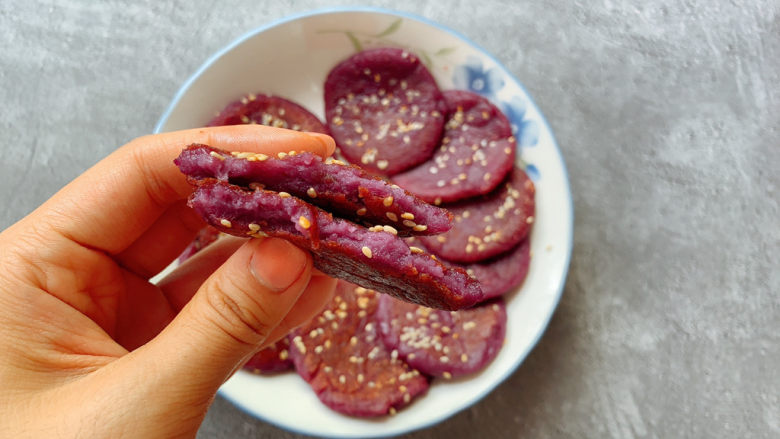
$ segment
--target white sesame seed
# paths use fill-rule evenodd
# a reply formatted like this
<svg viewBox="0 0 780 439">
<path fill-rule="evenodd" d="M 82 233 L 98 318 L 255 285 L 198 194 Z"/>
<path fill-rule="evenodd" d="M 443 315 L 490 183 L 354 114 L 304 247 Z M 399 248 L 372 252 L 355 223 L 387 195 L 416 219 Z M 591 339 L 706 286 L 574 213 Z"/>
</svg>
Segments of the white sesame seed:
<svg viewBox="0 0 780 439">
<path fill-rule="evenodd" d="M 226 160 L 225 159 L 222 155 L 215 151 L 210 151 L 209 155 L 218 159 L 222 161 Z"/>
<path fill-rule="evenodd" d="M 395 222 L 399 221 L 398 220 L 398 218 L 396 214 L 392 212 L 386 212 L 386 217 Z"/>
<path fill-rule="evenodd" d="M 404 212 L 401 216 L 401 218 L 409 220 L 414 220 L 414 216 L 412 213 L 408 212 Z"/>
<path fill-rule="evenodd" d="M 366 246 L 363 246 L 361 250 L 364 255 L 368 258 L 372 258 L 372 252 L 370 248 Z"/>
<path fill-rule="evenodd" d="M 298 222 L 302 228 L 307 229 L 308 229 L 311 227 L 311 223 L 306 217 L 302 216 L 300 216 Z"/>
<path fill-rule="evenodd" d="M 313 187 L 309 187 L 306 192 L 308 196 L 312 198 L 316 198 L 317 197 L 317 193 L 316 191 Z"/>
<path fill-rule="evenodd" d="M 289 193 L 285 192 L 279 192 L 278 195 L 282 198 L 288 198 L 292 196 Z"/>
<path fill-rule="evenodd" d="M 388 196 L 383 199 L 383 205 L 386 207 L 388 207 L 392 205 L 394 200 L 393 196 Z"/>
<path fill-rule="evenodd" d="M 225 219 L 221 219 L 220 222 L 221 225 L 227 228 L 231 228 L 232 226 L 232 224 L 229 220 Z"/>
</svg>

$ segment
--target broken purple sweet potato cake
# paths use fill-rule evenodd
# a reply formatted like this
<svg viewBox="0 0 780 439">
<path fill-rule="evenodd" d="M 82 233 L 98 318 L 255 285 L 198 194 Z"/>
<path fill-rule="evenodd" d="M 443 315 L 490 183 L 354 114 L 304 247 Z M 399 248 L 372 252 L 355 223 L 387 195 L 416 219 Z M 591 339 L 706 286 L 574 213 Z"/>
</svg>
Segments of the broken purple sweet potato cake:
<svg viewBox="0 0 780 439">
<path fill-rule="evenodd" d="M 289 357 L 289 337 L 285 337 L 256 353 L 243 367 L 245 370 L 259 374 L 268 374 L 281 372 L 293 369 L 293 365 L 292 361 Z"/>
<path fill-rule="evenodd" d="M 311 251 L 317 268 L 325 273 L 398 298 L 431 307 L 450 310 L 466 308 L 482 300 L 483 296 L 478 283 L 462 269 L 445 266 L 433 256 L 416 247 L 410 248 L 397 234 L 387 231 L 386 226 L 376 226 L 369 229 L 340 218 L 336 218 L 324 211 L 284 192 L 277 193 L 261 189 L 250 190 L 213 179 L 198 180 L 198 186 L 188 202 L 209 224 L 224 233 L 244 237 L 276 236 L 286 239 L 300 247 Z"/>
<path fill-rule="evenodd" d="M 374 319 L 379 293 L 339 280 L 334 298 L 317 317 L 291 334 L 290 355 L 298 372 L 309 384 L 323 403 L 334 410 L 351 416 L 370 417 L 392 414 L 408 404 L 416 397 L 428 389 L 428 379 L 398 358 L 398 352 L 384 347 L 379 338 L 377 324 Z"/>
<path fill-rule="evenodd" d="M 412 169 L 394 176 L 393 181 L 426 201 L 438 204 L 451 202 L 487 193 L 493 190 L 503 180 L 514 165 L 516 146 L 509 121 L 500 110 L 485 98 L 472 92 L 452 90 L 443 93 L 447 106 L 448 116 L 440 146 L 436 150 L 431 159 Z"/>
<path fill-rule="evenodd" d="M 471 263 L 492 257 L 511 249 L 526 237 L 534 221 L 534 199 L 535 187 L 524 171 L 516 167 L 504 182 L 489 194 L 445 206 L 456 217 L 451 230 L 447 233 L 431 237 L 419 237 L 428 250 L 448 260 L 460 263 Z"/>
<path fill-rule="evenodd" d="M 444 122 L 445 105 L 436 82 L 417 56 L 405 50 L 396 48 L 379 48 L 360 52 L 343 61 L 331 70 L 324 85 L 324 91 L 326 122 L 343 155 L 352 163 L 359 164 L 371 171 L 384 175 L 392 175 L 428 160 L 440 139 Z"/>
<path fill-rule="evenodd" d="M 195 144 L 187 147 L 175 161 L 183 173 L 192 179 L 215 178 L 245 187 L 259 187 L 279 192 L 285 192 L 318 206 L 334 214 L 368 226 L 383 225 L 387 231 L 395 231 L 403 236 L 411 234 L 424 235 L 441 233 L 450 229 L 452 217 L 446 210 L 427 204 L 401 188 L 368 174 L 360 168 L 331 159 L 323 159 L 313 153 L 281 153 L 275 157 L 251 153 L 231 153 L 204 145 Z"/>
<path fill-rule="evenodd" d="M 377 313 L 382 339 L 388 349 L 396 349 L 401 357 L 411 366 L 428 375 L 443 377 L 447 379 L 479 371 L 495 357 L 503 344 L 506 330 L 506 312 L 503 300 L 499 298 L 470 309 L 450 312 L 427 308 L 399 301 L 387 296 L 380 296 Z"/>
<path fill-rule="evenodd" d="M 276 96 L 250 93 L 239 100 L 229 104 L 209 122 L 207 126 L 217 126 L 247 124 L 258 124 L 301 131 L 309 131 L 330 134 L 327 128 L 316 116 L 300 105 L 287 99 Z"/>
</svg>

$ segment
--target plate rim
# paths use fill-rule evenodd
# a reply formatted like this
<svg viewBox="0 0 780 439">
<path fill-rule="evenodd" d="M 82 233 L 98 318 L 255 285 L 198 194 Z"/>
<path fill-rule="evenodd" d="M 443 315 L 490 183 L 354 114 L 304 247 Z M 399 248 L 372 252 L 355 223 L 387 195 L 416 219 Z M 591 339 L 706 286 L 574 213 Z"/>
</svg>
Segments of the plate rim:
<svg viewBox="0 0 780 439">
<path fill-rule="evenodd" d="M 529 105 L 535 109 L 541 122 L 548 133 L 562 170 L 564 188 L 568 201 L 570 215 L 568 224 L 569 240 L 559 286 L 554 298 L 551 310 L 544 320 L 540 330 L 508 370 L 481 392 L 468 399 L 462 408 L 451 413 L 443 413 L 433 418 L 428 422 L 411 428 L 402 432 L 393 433 L 389 436 L 394 436 L 428 428 L 442 422 L 476 404 L 494 390 L 519 368 L 544 335 L 560 303 L 567 279 L 572 257 L 574 233 L 574 208 L 568 169 L 553 131 L 544 115 L 522 82 L 511 72 L 490 52 L 463 34 L 446 26 L 425 17 L 412 13 L 385 8 L 365 6 L 338 6 L 313 9 L 281 17 L 246 32 L 210 56 L 180 87 L 156 124 L 153 133 L 158 135 L 183 96 L 197 79 L 219 59 L 226 54 L 253 37 L 274 28 L 296 20 L 321 15 L 350 12 L 363 12 L 384 14 L 418 21 L 459 38 L 493 61 L 498 69 L 505 75 L 515 81 L 528 99 Z M 217 393 L 236 407 L 253 417 L 282 429 L 298 434 L 310 435 L 307 431 L 280 425 L 272 420 L 258 414 L 242 403 L 226 395 L 220 387 Z M 326 437 L 340 438 L 353 436 L 343 436 L 331 435 Z M 384 435 L 372 437 L 390 437 Z"/>
</svg>

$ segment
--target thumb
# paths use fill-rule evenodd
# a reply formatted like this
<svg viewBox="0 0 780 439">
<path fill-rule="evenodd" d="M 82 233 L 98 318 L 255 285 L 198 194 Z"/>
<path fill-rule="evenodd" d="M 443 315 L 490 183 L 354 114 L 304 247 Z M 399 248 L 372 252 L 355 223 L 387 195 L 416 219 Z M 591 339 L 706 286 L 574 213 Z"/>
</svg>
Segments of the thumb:
<svg viewBox="0 0 780 439">
<path fill-rule="evenodd" d="M 312 274 L 312 259 L 308 253 L 281 239 L 249 239 L 232 256 L 205 281 L 189 302 L 166 328 L 150 342 L 129 354 L 131 363 L 143 370 L 155 370 L 155 377 L 168 382 L 164 385 L 177 394 L 193 398 L 192 402 L 211 398 L 218 388 L 269 336 L 291 310 L 308 285 Z"/>
</svg>

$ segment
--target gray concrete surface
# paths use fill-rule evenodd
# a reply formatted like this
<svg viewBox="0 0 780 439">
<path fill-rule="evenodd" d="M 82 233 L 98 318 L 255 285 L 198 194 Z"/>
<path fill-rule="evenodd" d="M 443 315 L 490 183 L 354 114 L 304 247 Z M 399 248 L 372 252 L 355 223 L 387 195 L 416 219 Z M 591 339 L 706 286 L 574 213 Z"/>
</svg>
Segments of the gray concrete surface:
<svg viewBox="0 0 780 439">
<path fill-rule="evenodd" d="M 428 17 L 464 33 L 498 57 L 524 83 L 550 121 L 569 167 L 576 214 L 574 255 L 563 299 L 544 338 L 517 372 L 480 403 L 432 429 L 410 435 L 415 438 L 523 437 L 536 438 L 630 437 L 687 438 L 780 437 L 780 308 L 778 178 L 780 171 L 780 5 L 777 1 L 677 0 L 620 1 L 488 1 L 428 2 L 399 0 L 374 3 Z M 213 52 L 250 29 L 293 12 L 324 6 L 326 2 L 171 1 L 3 1 L 0 5 L 0 86 L 2 149 L 0 160 L 0 227 L 6 228 L 118 145 L 150 131 L 182 82 Z M 200 432 L 202 438 L 296 437 L 247 416 L 218 397 Z"/>
</svg>

